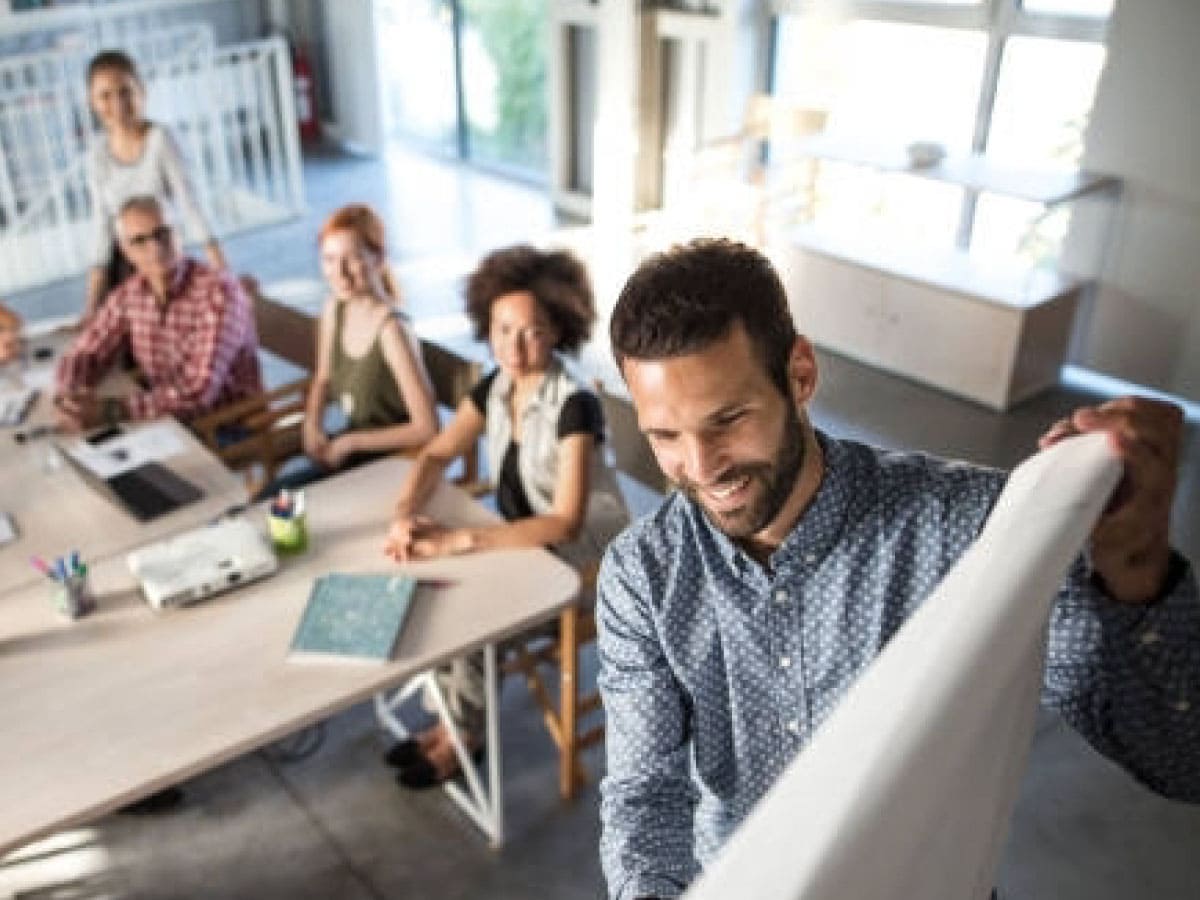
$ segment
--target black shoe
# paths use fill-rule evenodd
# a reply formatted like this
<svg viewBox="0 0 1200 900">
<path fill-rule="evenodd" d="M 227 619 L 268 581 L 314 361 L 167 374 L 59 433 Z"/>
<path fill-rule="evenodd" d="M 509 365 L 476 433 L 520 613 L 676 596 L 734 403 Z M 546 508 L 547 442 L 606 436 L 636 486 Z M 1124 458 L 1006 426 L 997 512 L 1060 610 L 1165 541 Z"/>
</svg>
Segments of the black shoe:
<svg viewBox="0 0 1200 900">
<path fill-rule="evenodd" d="M 435 768 L 431 762 L 422 756 L 410 764 L 402 768 L 396 777 L 397 783 L 403 787 L 415 790 L 422 790 L 437 786 L 444 780 L 439 778 Z"/>
<path fill-rule="evenodd" d="M 384 757 L 385 763 L 393 767 L 402 768 L 411 766 L 424 758 L 419 743 L 416 739 L 409 738 L 401 741 L 388 750 Z"/>
<path fill-rule="evenodd" d="M 460 767 L 445 777 L 439 777 L 436 768 L 432 762 L 421 753 L 418 759 L 411 764 L 403 767 L 396 777 L 397 783 L 403 787 L 415 790 L 422 790 L 435 787 L 457 776 L 461 771 Z M 481 746 L 471 753 L 472 759 L 477 766 L 483 761 L 485 748 Z"/>
<path fill-rule="evenodd" d="M 172 786 L 121 808 L 117 812 L 121 814 L 132 815 L 152 815 L 166 812 L 174 809 L 181 805 L 185 795 L 178 786 Z"/>
</svg>

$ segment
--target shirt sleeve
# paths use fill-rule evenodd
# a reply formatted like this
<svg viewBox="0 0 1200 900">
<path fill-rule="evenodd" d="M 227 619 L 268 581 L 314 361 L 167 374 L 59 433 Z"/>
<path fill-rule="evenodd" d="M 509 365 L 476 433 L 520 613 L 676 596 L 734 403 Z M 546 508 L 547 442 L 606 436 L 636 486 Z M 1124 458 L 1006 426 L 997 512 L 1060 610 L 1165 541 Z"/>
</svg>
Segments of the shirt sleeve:
<svg viewBox="0 0 1200 900">
<path fill-rule="evenodd" d="M 210 243 L 214 238 L 209 222 L 190 176 L 185 158 L 170 132 L 163 125 L 155 125 L 161 132 L 161 151 L 160 162 L 163 178 L 169 190 L 171 199 L 178 207 L 189 236 L 202 243 Z"/>
<path fill-rule="evenodd" d="M 557 426 L 557 439 L 561 440 L 566 437 L 575 434 L 588 434 L 593 436 L 598 444 L 604 439 L 604 420 L 602 407 L 597 397 L 588 390 L 580 390 L 569 396 L 561 409 Z"/>
<path fill-rule="evenodd" d="M 1107 597 L 1091 574 L 1086 558 L 1081 556 L 1074 565 L 1060 593 L 1052 615 L 1043 698 L 1100 752 L 1119 764 L 1150 789 L 1172 799 L 1200 802 L 1200 639 L 1200 599 L 1194 570 L 1183 557 L 1173 552 L 1167 594 L 1150 605 L 1121 604 Z"/>
<path fill-rule="evenodd" d="M 471 390 L 469 394 L 470 399 L 480 414 L 486 416 L 487 412 L 487 399 L 493 382 L 499 370 L 493 370 L 493 371 L 481 379 Z"/>
<path fill-rule="evenodd" d="M 128 323 L 120 297 L 114 292 L 92 317 L 82 332 L 59 360 L 56 375 L 56 395 L 68 394 L 81 389 L 94 386 L 116 361 L 119 351 L 127 345 Z"/>
<path fill-rule="evenodd" d="M 145 390 L 134 392 L 127 399 L 130 417 L 137 420 L 151 419 L 170 414 L 186 417 L 208 408 L 215 402 L 228 379 L 231 367 L 241 347 L 246 343 L 249 324 L 248 305 L 239 283 L 225 272 L 218 277 L 206 282 L 202 288 L 209 293 L 192 331 L 192 339 L 183 350 L 184 358 L 181 377 L 168 383 L 158 383 Z"/>
<path fill-rule="evenodd" d="M 641 566 L 624 540 L 611 546 L 603 561 L 598 586 L 597 618 L 600 671 L 598 679 L 606 714 L 607 773 L 601 784 L 601 857 L 611 899 L 620 900 L 647 896 L 677 898 L 700 871 L 693 849 L 693 823 L 697 794 L 690 777 L 689 703 L 684 690 L 671 671 L 651 618 Z"/>
</svg>

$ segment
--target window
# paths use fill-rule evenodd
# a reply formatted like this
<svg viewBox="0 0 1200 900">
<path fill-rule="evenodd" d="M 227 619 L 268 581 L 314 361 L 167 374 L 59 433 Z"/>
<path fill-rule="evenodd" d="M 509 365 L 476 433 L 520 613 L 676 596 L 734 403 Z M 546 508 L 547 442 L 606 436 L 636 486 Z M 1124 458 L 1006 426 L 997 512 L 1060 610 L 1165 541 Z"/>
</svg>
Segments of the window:
<svg viewBox="0 0 1200 900">
<path fill-rule="evenodd" d="M 1104 30 L 1113 0 L 987 0 L 981 3 L 844 1 L 832 16 L 827 5 L 796 1 L 776 19 L 772 91 L 804 105 L 829 110 L 829 136 L 851 137 L 898 149 L 915 140 L 941 142 L 950 153 L 976 151 L 1017 166 L 1077 166 L 1096 87 L 1105 59 Z M 950 239 L 976 255 L 1016 254 L 1031 264 L 1056 260 L 1069 220 L 1067 209 L 1045 216 L 1040 205 L 985 195 L 921 179 L 878 175 L 864 168 L 821 163 L 816 188 L 815 222 L 820 226 L 868 236 L 873 228 L 909 243 L 924 244 Z"/>
<path fill-rule="evenodd" d="M 388 136 L 420 143 L 437 151 L 507 169 L 528 177 L 543 178 L 546 156 L 545 41 L 546 0 L 382 0 L 377 5 L 381 47 L 387 48 L 380 61 Z"/>
<path fill-rule="evenodd" d="M 438 151 L 453 154 L 457 152 L 456 91 L 453 10 L 449 0 L 393 0 L 378 5 L 379 46 L 389 50 L 380 56 L 380 77 L 384 103 L 385 128 L 390 139 L 400 138 L 421 143 Z"/>
<path fill-rule="evenodd" d="M 542 171 L 546 163 L 545 36 L 546 0 L 463 0 L 463 85 L 470 151 L 473 158 L 506 167 Z"/>
<path fill-rule="evenodd" d="M 1020 165 L 1073 168 L 1082 160 L 1084 134 L 1106 50 L 1097 43 L 1015 36 L 1005 43 L 986 153 L 993 158 Z M 983 256 L 1001 258 L 1012 252 L 1030 266 L 1054 264 L 1070 221 L 1066 207 L 1046 212 L 1040 205 L 986 194 L 981 197 L 975 215 L 972 251 Z"/>
<path fill-rule="evenodd" d="M 890 22 L 854 20 L 830 27 L 800 18 L 780 22 L 779 44 L 797 49 L 777 56 L 775 93 L 806 105 L 830 110 L 826 133 L 851 140 L 878 141 L 881 134 L 900 147 L 917 140 L 936 141 L 965 153 L 970 149 L 975 111 L 988 43 L 983 33 Z M 821 228 L 866 237 L 865 228 L 876 227 L 879 238 L 900 236 L 911 245 L 945 246 L 953 241 L 959 219 L 961 189 L 925 180 L 889 178 L 860 167 L 825 163 L 819 167 L 815 188 L 816 204 L 813 219 Z M 815 97 L 810 85 L 820 85 Z"/>
<path fill-rule="evenodd" d="M 1106 18 L 1111 15 L 1115 0 L 1024 0 L 1022 5 L 1025 12 L 1099 18 Z"/>
</svg>

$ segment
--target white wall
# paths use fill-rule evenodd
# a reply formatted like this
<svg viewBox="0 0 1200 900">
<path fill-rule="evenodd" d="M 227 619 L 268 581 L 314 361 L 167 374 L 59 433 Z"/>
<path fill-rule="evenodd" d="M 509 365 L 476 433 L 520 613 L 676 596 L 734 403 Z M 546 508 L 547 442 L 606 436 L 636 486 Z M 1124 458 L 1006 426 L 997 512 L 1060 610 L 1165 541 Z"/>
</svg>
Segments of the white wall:
<svg viewBox="0 0 1200 900">
<path fill-rule="evenodd" d="M 331 2 L 322 9 L 329 70 L 329 87 L 332 110 L 331 137 L 352 152 L 375 154 L 382 152 L 385 142 L 379 83 L 373 0 L 339 0 L 335 7 Z"/>
<path fill-rule="evenodd" d="M 1104 283 L 1081 336 L 1078 358 L 1084 365 L 1193 399 L 1200 399 L 1200 113 L 1200 4 L 1193 0 L 1118 0 L 1110 25 L 1107 65 L 1101 76 L 1087 136 L 1084 166 L 1122 176 L 1126 182 L 1125 199 L 1119 210 L 1113 244 L 1101 274 Z"/>
</svg>

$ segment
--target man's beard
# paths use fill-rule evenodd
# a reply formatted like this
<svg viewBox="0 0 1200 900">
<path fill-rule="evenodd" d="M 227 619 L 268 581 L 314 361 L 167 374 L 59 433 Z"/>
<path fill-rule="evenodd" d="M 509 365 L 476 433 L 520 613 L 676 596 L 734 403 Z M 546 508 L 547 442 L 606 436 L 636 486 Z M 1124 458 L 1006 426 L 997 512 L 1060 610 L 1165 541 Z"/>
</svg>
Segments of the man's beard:
<svg viewBox="0 0 1200 900">
<path fill-rule="evenodd" d="M 713 525 L 733 539 L 742 539 L 760 532 L 775 519 L 791 494 L 803 465 L 805 454 L 805 436 L 801 420 L 793 403 L 789 400 L 782 434 L 772 462 L 736 465 L 722 473 L 715 486 L 732 485 L 749 478 L 751 489 L 757 484 L 761 489 L 743 506 L 727 512 L 712 511 L 705 503 L 703 494 L 694 483 L 686 479 L 675 482 L 676 487 L 700 507 Z"/>
</svg>

